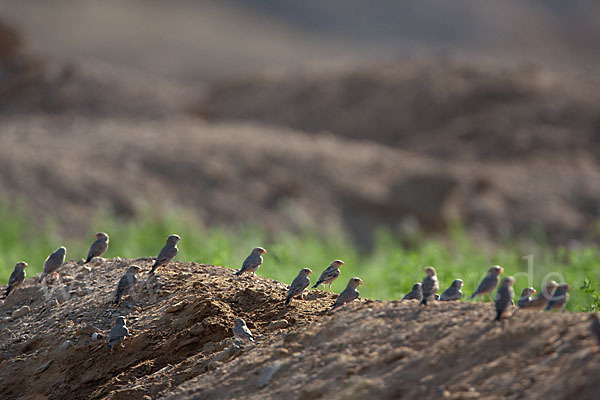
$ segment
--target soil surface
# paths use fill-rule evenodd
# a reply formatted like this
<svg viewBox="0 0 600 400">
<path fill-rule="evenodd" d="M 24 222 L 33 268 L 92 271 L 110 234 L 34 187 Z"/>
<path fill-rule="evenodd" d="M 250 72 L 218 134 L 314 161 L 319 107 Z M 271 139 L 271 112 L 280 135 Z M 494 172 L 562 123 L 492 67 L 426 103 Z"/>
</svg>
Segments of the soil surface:
<svg viewBox="0 0 600 400">
<path fill-rule="evenodd" d="M 60 268 L 60 282 L 50 277 L 41 284 L 31 277 L 1 304 L 2 322 L 0 326 L 0 394 L 3 399 L 32 398 L 71 399 L 228 398 L 417 398 L 597 398 L 597 378 L 600 373 L 600 352 L 591 335 L 587 313 L 547 313 L 516 311 L 502 324 L 493 322 L 494 312 L 490 303 L 457 302 L 451 303 L 434 302 L 425 308 L 414 302 L 359 300 L 329 312 L 336 295 L 314 290 L 309 291 L 306 302 L 294 299 L 289 307 L 283 306 L 286 284 L 260 277 L 235 277 L 233 269 L 194 263 L 172 263 L 153 277 L 147 275 L 153 259 L 95 259 L 87 266 L 71 261 Z M 135 290 L 119 306 L 111 305 L 119 276 L 133 263 L 144 269 Z M 132 336 L 110 354 L 104 338 L 92 340 L 93 333 L 107 334 L 116 316 L 125 315 Z M 233 319 L 243 317 L 259 341 L 245 346 L 232 339 Z M 26 304 L 32 311 L 14 319 L 9 315 Z"/>
</svg>

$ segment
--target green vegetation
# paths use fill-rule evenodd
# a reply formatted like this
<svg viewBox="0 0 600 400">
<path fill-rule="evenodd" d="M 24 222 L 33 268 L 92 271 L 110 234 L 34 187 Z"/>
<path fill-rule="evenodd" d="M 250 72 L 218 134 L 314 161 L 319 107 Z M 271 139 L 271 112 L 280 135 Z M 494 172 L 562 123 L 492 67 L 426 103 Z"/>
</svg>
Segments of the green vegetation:
<svg viewBox="0 0 600 400">
<path fill-rule="evenodd" d="M 294 278 L 300 268 L 308 266 L 315 272 L 311 277 L 313 282 L 332 259 L 340 258 L 345 261 L 341 277 L 332 285 L 336 292 L 342 291 L 350 277 L 359 276 L 365 281 L 360 290 L 363 297 L 379 299 L 399 299 L 418 281 L 422 279 L 424 266 L 431 265 L 436 267 L 443 291 L 456 277 L 465 281 L 464 294 L 470 295 L 489 267 L 495 264 L 503 265 L 505 272 L 504 276 L 513 275 L 516 279 L 515 290 L 517 297 L 523 288 L 530 285 L 539 290 L 543 279 L 565 280 L 573 286 L 568 310 L 577 311 L 590 305 L 591 297 L 580 288 L 585 278 L 600 282 L 600 272 L 597 267 L 598 251 L 590 246 L 571 251 L 540 246 L 524 250 L 515 245 L 507 245 L 499 250 L 489 252 L 478 246 L 458 227 L 452 229 L 447 240 L 424 240 L 407 248 L 402 246 L 393 235 L 382 231 L 377 235 L 374 248 L 369 251 L 360 250 L 341 234 L 329 234 L 323 237 L 309 231 L 300 234 L 284 233 L 269 236 L 261 230 L 247 227 L 234 230 L 221 228 L 204 228 L 189 214 L 179 212 L 157 218 L 151 211 L 135 221 L 124 221 L 102 211 L 94 220 L 94 231 L 84 237 L 66 238 L 58 234 L 54 223 L 40 229 L 24 212 L 3 206 L 0 210 L 0 283 L 5 284 L 16 261 L 25 260 L 30 266 L 27 271 L 29 277 L 40 273 L 46 256 L 60 245 L 67 246 L 67 259 L 85 258 L 95 231 L 106 231 L 111 237 L 109 250 L 105 257 L 130 257 L 156 256 L 169 233 L 178 233 L 182 238 L 178 260 L 199 262 L 238 268 L 253 247 L 260 245 L 268 250 L 265 261 L 257 274 L 288 283 Z M 527 263 L 533 258 L 532 269 Z"/>
<path fill-rule="evenodd" d="M 589 279 L 585 278 L 580 288 L 589 298 L 589 303 L 585 306 L 580 308 L 581 311 L 590 312 L 595 312 L 600 310 L 600 293 L 593 282 Z"/>
</svg>

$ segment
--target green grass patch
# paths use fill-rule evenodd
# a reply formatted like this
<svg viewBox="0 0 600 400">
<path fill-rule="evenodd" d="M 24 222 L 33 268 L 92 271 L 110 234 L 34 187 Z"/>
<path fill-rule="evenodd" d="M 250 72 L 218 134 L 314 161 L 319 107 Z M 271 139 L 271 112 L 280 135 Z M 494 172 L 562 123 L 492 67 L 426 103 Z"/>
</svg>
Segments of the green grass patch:
<svg viewBox="0 0 600 400">
<path fill-rule="evenodd" d="M 465 280 L 463 292 L 469 296 L 492 264 L 500 264 L 505 270 L 504 276 L 513 275 L 516 279 L 515 291 L 518 296 L 524 287 L 533 286 L 539 290 L 544 279 L 564 280 L 573 286 L 568 310 L 577 311 L 589 304 L 591 298 L 580 288 L 585 278 L 600 282 L 600 273 L 597 267 L 598 251 L 591 246 L 569 251 L 563 248 L 555 249 L 540 244 L 524 249 L 516 245 L 508 245 L 491 253 L 480 247 L 458 226 L 452 229 L 447 240 L 424 239 L 408 247 L 402 246 L 396 237 L 385 231 L 378 232 L 373 250 L 363 251 L 340 233 L 319 235 L 309 230 L 303 233 L 281 233 L 277 235 L 268 235 L 259 228 L 228 229 L 217 227 L 203 228 L 191 213 L 179 212 L 159 216 L 149 211 L 136 220 L 122 220 L 102 211 L 94 219 L 94 231 L 83 237 L 68 238 L 60 235 L 52 225 L 40 227 L 23 211 L 0 205 L 0 283 L 5 285 L 16 261 L 24 260 L 29 263 L 28 277 L 40 274 L 47 254 L 65 244 L 69 260 L 85 258 L 95 231 L 106 231 L 110 236 L 110 247 L 105 257 L 124 257 L 133 258 L 157 255 L 169 234 L 176 233 L 182 237 L 178 260 L 220 265 L 237 269 L 253 247 L 262 246 L 268 250 L 263 266 L 258 271 L 259 275 L 290 283 L 300 268 L 309 267 L 315 272 L 310 278 L 314 281 L 331 260 L 340 258 L 345 262 L 341 276 L 332 286 L 336 292 L 342 291 L 350 277 L 357 276 L 365 280 L 360 290 L 363 297 L 386 300 L 399 299 L 417 282 L 422 280 L 424 266 L 431 265 L 436 268 L 443 291 L 456 277 Z M 534 262 L 529 265 L 530 256 Z"/>
</svg>

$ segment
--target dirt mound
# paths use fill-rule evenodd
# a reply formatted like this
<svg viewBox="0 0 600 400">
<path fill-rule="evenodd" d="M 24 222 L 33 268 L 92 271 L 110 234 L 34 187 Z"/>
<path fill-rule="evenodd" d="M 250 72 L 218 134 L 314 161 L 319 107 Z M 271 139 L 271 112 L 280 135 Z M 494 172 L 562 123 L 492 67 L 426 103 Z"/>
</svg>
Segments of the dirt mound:
<svg viewBox="0 0 600 400">
<path fill-rule="evenodd" d="M 357 301 L 331 314 L 328 310 L 335 297 L 321 291 L 310 291 L 308 302 L 294 301 L 291 307 L 283 307 L 286 285 L 266 278 L 234 277 L 232 269 L 193 263 L 174 263 L 152 278 L 143 273 L 135 291 L 118 306 L 110 305 L 118 278 L 129 265 L 134 263 L 149 271 L 151 258 L 98 260 L 87 267 L 71 261 L 61 269 L 62 283 L 50 280 L 41 286 L 32 277 L 0 306 L 0 313 L 8 314 L 26 304 L 32 311 L 14 320 L 4 316 L 0 330 L 2 346 L 0 354 L 0 393 L 5 400 L 40 395 L 50 398 L 156 398 L 166 396 L 216 398 L 278 398 L 361 397 L 377 395 L 384 398 L 440 394 L 450 398 L 516 396 L 534 398 L 538 396 L 592 398 L 595 394 L 595 378 L 600 371 L 600 358 L 592 340 L 586 314 L 545 314 L 542 320 L 537 313 L 517 312 L 503 326 L 492 322 L 493 311 L 489 304 L 465 303 L 436 303 L 423 310 L 415 303 Z M 92 333 L 106 333 L 117 315 L 127 316 L 132 337 L 111 355 L 104 340 L 92 341 Z M 231 327 L 235 317 L 243 317 L 261 342 L 244 348 L 231 340 Z M 273 321 L 287 321 L 274 329 Z"/>
<path fill-rule="evenodd" d="M 594 88 L 597 83 L 582 81 L 533 66 L 503 68 L 470 61 L 447 59 L 423 60 L 409 60 L 390 65 L 348 69 L 320 74 L 268 74 L 225 82 L 214 86 L 198 109 L 199 114 L 215 120 L 244 119 L 290 127 L 317 134 L 326 131 L 341 137 L 372 141 L 449 160 L 475 160 L 499 162 L 523 161 L 532 158 L 576 160 L 581 154 L 600 157 L 600 139 L 598 135 L 600 107 L 600 98 Z"/>
<path fill-rule="evenodd" d="M 2 339 L 2 371 L 0 392 L 3 398 L 17 398 L 23 395 L 43 394 L 53 398 L 101 398 L 111 393 L 118 397 L 130 383 L 144 384 L 146 392 L 154 397 L 165 390 L 208 370 L 216 360 L 224 361 L 240 351 L 231 341 L 233 320 L 239 316 L 248 321 L 248 326 L 257 334 L 265 333 L 270 322 L 285 319 L 291 328 L 312 322 L 334 301 L 330 295 L 318 292 L 310 293 L 311 303 L 294 302 L 292 307 L 283 307 L 286 285 L 267 279 L 236 278 L 231 269 L 192 263 L 176 263 L 164 269 L 154 278 L 145 274 L 151 267 L 152 259 L 123 260 L 114 259 L 85 267 L 72 261 L 60 269 L 63 285 L 53 282 L 38 285 L 35 278 L 30 279 L 0 306 L 0 312 L 6 315 L 26 304 L 32 312 L 18 319 L 4 318 L 0 332 Z M 93 332 L 106 333 L 117 315 L 126 315 L 133 337 L 124 349 L 117 349 L 111 356 L 104 341 L 92 341 Z M 130 264 L 140 265 L 145 271 L 133 295 L 118 306 L 111 305 L 118 280 Z"/>
</svg>

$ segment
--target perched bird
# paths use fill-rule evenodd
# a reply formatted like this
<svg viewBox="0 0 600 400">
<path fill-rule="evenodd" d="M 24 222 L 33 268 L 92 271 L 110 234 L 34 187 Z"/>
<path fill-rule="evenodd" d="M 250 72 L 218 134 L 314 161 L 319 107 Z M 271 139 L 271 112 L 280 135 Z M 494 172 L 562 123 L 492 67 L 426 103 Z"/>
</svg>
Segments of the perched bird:
<svg viewBox="0 0 600 400">
<path fill-rule="evenodd" d="M 439 290 L 439 282 L 434 267 L 429 266 L 425 268 L 426 277 L 424 277 L 421 287 L 423 296 L 420 304 L 427 305 L 427 300 L 431 297 L 433 297 L 435 293 Z"/>
<path fill-rule="evenodd" d="M 308 268 L 302 268 L 296 278 L 293 281 L 289 288 L 285 302 L 286 306 L 290 304 L 292 298 L 298 295 L 301 295 L 302 300 L 306 301 L 304 298 L 304 290 L 309 286 L 310 282 L 308 275 L 313 272 Z"/>
<path fill-rule="evenodd" d="M 442 301 L 447 301 L 458 300 L 463 297 L 463 293 L 461 290 L 464 284 L 461 279 L 457 279 L 453 281 L 450 287 L 443 292 L 439 300 Z"/>
<path fill-rule="evenodd" d="M 113 347 L 119 344 L 124 348 L 123 342 L 129 334 L 129 330 L 126 326 L 126 320 L 124 316 L 119 316 L 116 320 L 115 324 L 112 328 L 109 333 L 108 342 L 108 348 L 112 351 Z"/>
<path fill-rule="evenodd" d="M 502 317 L 505 315 L 509 308 L 513 304 L 514 292 L 513 286 L 515 281 L 514 277 L 507 277 L 503 279 L 503 280 L 496 294 L 495 301 L 496 316 L 495 321 L 501 321 Z"/>
<path fill-rule="evenodd" d="M 542 290 L 542 292 L 528 302 L 519 307 L 523 309 L 530 310 L 541 310 L 547 305 L 549 300 L 554 292 L 559 286 L 556 281 L 549 281 L 546 285 Z"/>
<path fill-rule="evenodd" d="M 414 284 L 411 291 L 402 298 L 402 300 L 412 300 L 416 299 L 420 301 L 421 301 L 423 296 L 422 293 L 421 283 L 419 282 Z"/>
<path fill-rule="evenodd" d="M 240 318 L 236 318 L 234 321 L 233 333 L 235 338 L 239 339 L 246 343 L 247 342 L 254 342 L 255 340 L 254 336 L 247 326 L 244 320 Z"/>
<path fill-rule="evenodd" d="M 94 235 L 96 239 L 92 244 L 88 252 L 88 255 L 84 264 L 89 262 L 95 257 L 99 257 L 107 251 L 109 243 L 109 236 L 105 233 L 99 232 Z"/>
<path fill-rule="evenodd" d="M 332 310 L 346 303 L 354 300 L 359 297 L 359 292 L 356 288 L 363 282 L 359 277 L 354 277 L 349 280 L 346 288 L 340 293 L 333 306 L 332 305 Z"/>
<path fill-rule="evenodd" d="M 171 260 L 177 255 L 178 251 L 177 244 L 180 240 L 180 236 L 175 234 L 168 236 L 165 246 L 161 250 L 149 274 L 153 274 L 158 267 L 168 265 Z"/>
<path fill-rule="evenodd" d="M 591 315 L 590 313 L 591 326 L 590 326 L 592 333 L 596 338 L 598 342 L 599 347 L 600 345 L 600 314 L 598 313 L 592 313 Z"/>
<path fill-rule="evenodd" d="M 532 287 L 526 287 L 528 288 L 524 288 L 519 299 L 516 305 L 520 308 L 526 307 L 528 303 L 532 301 L 531 295 L 532 296 L 536 294 L 536 290 Z"/>
<path fill-rule="evenodd" d="M 252 251 L 248 257 L 244 261 L 239 271 L 234 274 L 239 276 L 246 272 L 251 272 L 255 276 L 255 272 L 260 266 L 263 262 L 262 254 L 268 253 L 265 249 L 261 247 L 255 247 Z"/>
<path fill-rule="evenodd" d="M 126 272 L 120 279 L 117 286 L 116 295 L 115 299 L 113 303 L 118 305 L 121 301 L 122 297 L 130 293 L 132 289 L 138 281 L 136 274 L 141 271 L 140 267 L 135 265 L 131 265 Z"/>
<path fill-rule="evenodd" d="M 571 286 L 565 283 L 558 286 L 558 287 L 549 299 L 545 310 L 557 309 L 562 311 L 567 302 L 569 297 L 568 292 L 571 288 Z"/>
<path fill-rule="evenodd" d="M 16 264 L 13 271 L 9 277 L 8 286 L 4 295 L 4 299 L 8 296 L 11 291 L 22 284 L 25 278 L 26 274 L 24 270 L 29 265 L 25 262 L 21 261 Z"/>
<path fill-rule="evenodd" d="M 56 251 L 52 253 L 46 258 L 43 271 L 39 279 L 39 283 L 42 282 L 46 275 L 50 274 L 57 275 L 56 271 L 61 267 L 65 260 L 66 253 L 66 249 L 64 246 L 60 246 Z"/>
<path fill-rule="evenodd" d="M 474 299 L 478 294 L 483 300 L 486 293 L 489 297 L 491 303 L 492 301 L 492 296 L 491 294 L 496 287 L 498 283 L 499 279 L 499 274 L 504 272 L 503 268 L 497 265 L 491 267 L 486 275 L 470 298 L 470 299 Z"/>
<path fill-rule="evenodd" d="M 325 289 L 325 285 L 329 283 L 329 289 L 333 294 L 333 290 L 331 288 L 331 284 L 339 277 L 340 273 L 339 268 L 345 263 L 340 260 L 334 260 L 322 273 L 316 283 L 311 287 L 316 289 L 319 285 L 323 285 L 323 289 Z"/>
</svg>

